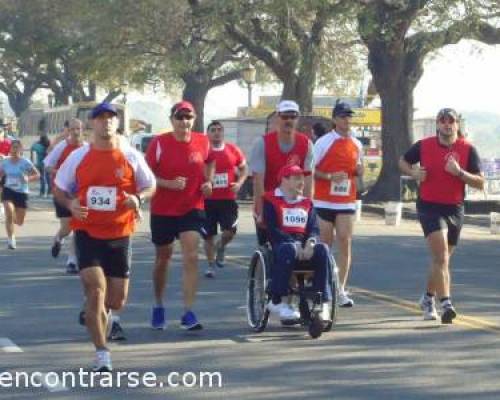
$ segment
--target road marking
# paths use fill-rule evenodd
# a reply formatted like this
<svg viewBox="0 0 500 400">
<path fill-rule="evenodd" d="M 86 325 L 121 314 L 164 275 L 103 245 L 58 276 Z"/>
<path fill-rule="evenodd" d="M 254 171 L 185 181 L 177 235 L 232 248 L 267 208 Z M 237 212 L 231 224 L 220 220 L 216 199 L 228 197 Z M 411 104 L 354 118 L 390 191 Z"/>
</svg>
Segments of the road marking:
<svg viewBox="0 0 500 400">
<path fill-rule="evenodd" d="M 378 292 L 357 287 L 352 287 L 353 291 L 367 298 L 392 305 L 393 306 L 407 310 L 419 315 L 421 314 L 421 310 L 415 302 L 411 302 L 400 298 L 386 295 Z M 492 333 L 500 333 L 500 326 L 486 319 L 464 315 L 460 315 L 454 320 L 453 324 L 459 325 L 478 330 L 488 331 Z"/>
<path fill-rule="evenodd" d="M 52 383 L 53 379 L 49 377 L 47 382 L 47 378 L 48 374 L 44 373 L 42 373 L 40 378 L 37 378 L 39 384 L 43 384 L 41 385 L 46 388 L 49 392 L 54 393 L 58 392 L 69 391 L 69 388 L 65 386 L 64 385 L 61 380 L 60 376 L 58 382 L 57 380 L 58 385 L 49 385 L 48 383 Z"/>
<path fill-rule="evenodd" d="M 24 351 L 13 342 L 10 339 L 6 338 L 0 338 L 0 349 L 5 352 L 10 353 L 19 353 Z"/>
<path fill-rule="evenodd" d="M 382 293 L 358 287 L 352 287 L 352 289 L 364 297 L 391 305 L 411 312 L 420 315 L 421 311 L 416 303 L 396 297 L 383 294 Z M 473 329 L 480 330 L 496 334 L 500 333 L 500 325 L 486 319 L 465 315 L 461 314 L 454 320 L 454 324 L 466 327 Z M 245 267 L 248 267 L 250 261 L 250 257 L 236 256 L 230 256 L 228 257 L 234 264 L 238 264 Z"/>
</svg>

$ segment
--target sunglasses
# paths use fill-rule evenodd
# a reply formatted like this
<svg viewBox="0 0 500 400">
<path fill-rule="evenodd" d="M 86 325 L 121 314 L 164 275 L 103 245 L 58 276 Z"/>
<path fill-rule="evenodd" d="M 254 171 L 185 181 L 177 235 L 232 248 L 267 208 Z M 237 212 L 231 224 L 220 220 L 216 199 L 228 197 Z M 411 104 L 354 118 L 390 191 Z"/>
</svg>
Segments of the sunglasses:
<svg viewBox="0 0 500 400">
<path fill-rule="evenodd" d="M 175 115 L 174 117 L 175 119 L 180 121 L 183 120 L 190 120 L 194 119 L 194 116 L 192 115 L 180 114 L 182 115 Z"/>
<path fill-rule="evenodd" d="M 280 119 L 285 120 L 296 120 L 298 117 L 298 115 L 285 115 L 281 114 L 279 115 Z"/>
<path fill-rule="evenodd" d="M 455 119 L 451 117 L 442 117 L 437 120 L 441 123 L 449 123 L 451 124 L 455 122 Z"/>
</svg>

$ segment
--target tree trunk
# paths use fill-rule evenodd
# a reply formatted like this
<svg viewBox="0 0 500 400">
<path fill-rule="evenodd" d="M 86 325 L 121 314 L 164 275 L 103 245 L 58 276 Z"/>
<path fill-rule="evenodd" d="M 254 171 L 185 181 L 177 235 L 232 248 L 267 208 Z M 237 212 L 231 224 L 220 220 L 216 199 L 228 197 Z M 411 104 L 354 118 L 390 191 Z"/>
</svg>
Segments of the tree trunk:
<svg viewBox="0 0 500 400">
<path fill-rule="evenodd" d="M 195 109 L 197 115 L 193 129 L 195 131 L 204 132 L 204 110 L 205 100 L 209 90 L 208 84 L 200 83 L 197 79 L 189 78 L 184 78 L 185 86 L 183 90 L 182 99 L 188 101 L 192 103 Z"/>
<path fill-rule="evenodd" d="M 297 82 L 298 78 L 293 72 L 289 72 L 284 76 L 279 76 L 279 78 L 283 83 L 283 87 L 281 97 L 281 99 L 286 100 L 297 100 Z"/>
<path fill-rule="evenodd" d="M 412 144 L 413 98 L 413 91 L 420 75 L 419 61 L 412 67 L 408 61 L 402 46 L 392 44 L 382 49 L 378 48 L 369 49 L 369 67 L 381 98 L 382 108 L 382 170 L 376 183 L 366 196 L 366 200 L 377 201 L 400 201 L 400 173 L 398 165 L 399 158 L 403 155 Z"/>
<path fill-rule="evenodd" d="M 413 118 L 413 89 L 406 86 L 402 86 L 394 92 L 387 91 L 381 95 L 382 111 L 382 170 L 376 183 L 367 195 L 367 200 L 380 201 L 399 201 L 400 195 L 400 173 L 398 165 L 399 159 L 411 145 L 412 141 L 411 122 Z"/>
<path fill-rule="evenodd" d="M 308 114 L 312 112 L 313 106 L 313 97 L 315 86 L 316 77 L 315 68 L 307 61 L 303 60 L 301 68 L 298 74 L 290 71 L 287 76 L 279 77 L 283 84 L 283 88 L 281 98 L 283 99 L 296 101 L 300 107 L 301 113 Z"/>
<path fill-rule="evenodd" d="M 30 101 L 33 94 L 32 92 L 25 93 L 17 92 L 15 93 L 8 94 L 8 98 L 9 104 L 11 108 L 14 112 L 18 119 L 24 111 L 28 109 L 30 105 Z"/>
</svg>

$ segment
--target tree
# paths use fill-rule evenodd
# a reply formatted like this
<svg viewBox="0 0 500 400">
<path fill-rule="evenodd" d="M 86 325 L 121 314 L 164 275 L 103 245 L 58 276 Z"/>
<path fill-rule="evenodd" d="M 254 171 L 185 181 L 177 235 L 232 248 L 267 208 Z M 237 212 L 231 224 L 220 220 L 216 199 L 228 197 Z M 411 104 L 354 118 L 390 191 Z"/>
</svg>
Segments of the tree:
<svg viewBox="0 0 500 400">
<path fill-rule="evenodd" d="M 256 0 L 251 2 L 234 0 L 224 2 L 228 15 L 226 25 L 227 33 L 236 41 L 242 44 L 251 55 L 260 60 L 270 69 L 283 84 L 282 98 L 297 100 L 303 112 L 311 112 L 313 94 L 319 79 L 324 86 L 334 87 L 344 79 L 361 79 L 359 59 L 362 49 L 356 46 L 359 42 L 352 19 L 354 9 L 349 1 L 283 0 L 270 2 L 266 0 Z"/>
<path fill-rule="evenodd" d="M 157 78 L 176 88 L 181 87 L 183 99 L 192 102 L 198 115 L 195 126 L 196 130 L 203 131 L 204 107 L 207 94 L 213 88 L 240 78 L 242 54 L 238 46 L 227 39 L 215 2 L 192 0 L 182 3 L 171 1 L 148 0 L 130 5 L 139 24 L 128 24 L 129 40 L 127 47 L 139 55 L 146 55 L 154 65 L 148 70 L 149 79 Z M 142 24 L 144 19 L 150 22 L 146 25 Z"/>
<path fill-rule="evenodd" d="M 358 31 L 368 50 L 368 67 L 373 77 L 373 81 L 380 96 L 382 108 L 382 141 L 383 163 L 380 177 L 366 198 L 376 200 L 392 200 L 399 199 L 399 176 L 398 159 L 408 149 L 412 142 L 411 124 L 413 119 L 413 92 L 424 71 L 423 63 L 427 55 L 447 45 L 456 43 L 463 39 L 475 39 L 489 44 L 500 43 L 500 30 L 493 25 L 499 11 L 497 0 L 435 0 L 359 0 L 362 7 L 358 15 Z"/>
<path fill-rule="evenodd" d="M 14 1 L 5 0 L 0 5 L 0 90 L 7 95 L 10 106 L 14 112 L 18 116 L 29 107 L 31 98 L 34 93 L 43 84 L 43 75 L 45 68 L 45 58 L 37 39 L 38 29 L 30 15 L 29 8 L 19 8 Z"/>
</svg>

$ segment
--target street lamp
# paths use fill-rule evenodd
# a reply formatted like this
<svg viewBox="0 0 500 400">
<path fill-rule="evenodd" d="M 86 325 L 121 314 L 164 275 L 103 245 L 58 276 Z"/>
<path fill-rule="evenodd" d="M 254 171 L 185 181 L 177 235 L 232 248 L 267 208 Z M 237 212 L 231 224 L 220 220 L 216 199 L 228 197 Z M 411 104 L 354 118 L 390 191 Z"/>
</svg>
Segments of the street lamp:
<svg viewBox="0 0 500 400">
<path fill-rule="evenodd" d="M 123 100 L 122 100 L 124 105 L 126 105 L 127 101 L 127 96 L 129 87 L 129 83 L 127 81 L 123 81 L 120 86 L 120 90 L 123 94 Z"/>
<path fill-rule="evenodd" d="M 247 84 L 248 92 L 248 108 L 249 110 L 252 106 L 252 84 L 254 84 L 256 80 L 256 69 L 250 64 L 247 68 L 243 69 L 241 73 L 242 78 L 245 82 Z"/>
<path fill-rule="evenodd" d="M 48 104 L 49 108 L 53 108 L 54 104 L 54 94 L 50 93 L 49 95 L 48 93 Z"/>
</svg>

